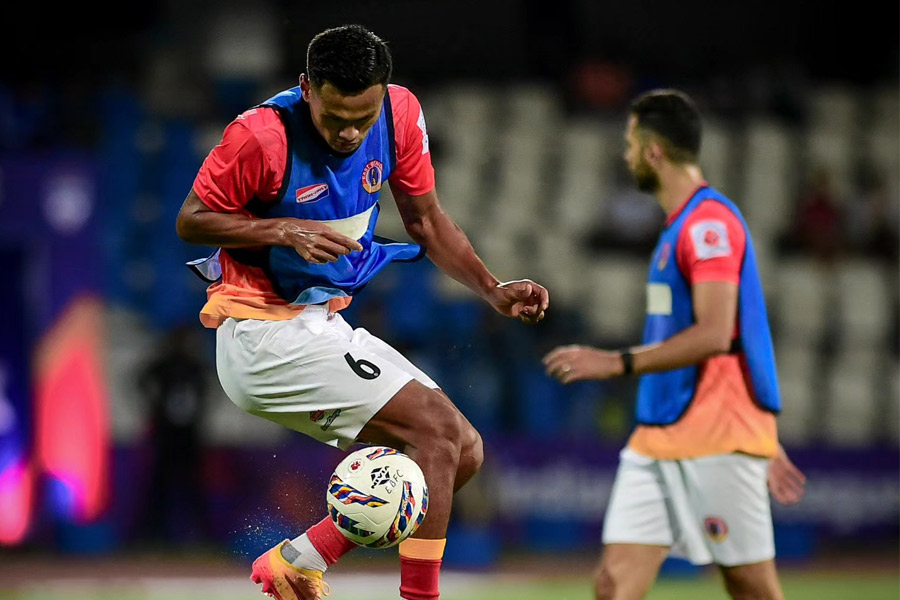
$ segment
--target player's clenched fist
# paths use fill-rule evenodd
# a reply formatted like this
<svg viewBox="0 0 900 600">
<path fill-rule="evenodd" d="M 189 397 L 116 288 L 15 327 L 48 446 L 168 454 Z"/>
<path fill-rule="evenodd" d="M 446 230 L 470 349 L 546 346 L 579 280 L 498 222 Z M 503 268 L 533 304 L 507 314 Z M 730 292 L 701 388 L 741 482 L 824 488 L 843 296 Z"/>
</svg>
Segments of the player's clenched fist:
<svg viewBox="0 0 900 600">
<path fill-rule="evenodd" d="M 527 323 L 536 323 L 542 320 L 549 305 L 549 294 L 545 287 L 526 279 L 500 283 L 493 289 L 488 301 L 500 314 L 519 319 Z"/>
</svg>

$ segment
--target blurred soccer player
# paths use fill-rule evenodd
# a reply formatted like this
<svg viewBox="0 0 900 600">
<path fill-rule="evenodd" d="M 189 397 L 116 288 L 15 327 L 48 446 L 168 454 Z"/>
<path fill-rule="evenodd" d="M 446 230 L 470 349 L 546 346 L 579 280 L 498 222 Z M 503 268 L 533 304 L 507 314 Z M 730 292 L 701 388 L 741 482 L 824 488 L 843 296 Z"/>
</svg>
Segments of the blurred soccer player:
<svg viewBox="0 0 900 600">
<path fill-rule="evenodd" d="M 453 494 L 477 472 L 483 460 L 482 438 L 435 382 L 385 342 L 346 323 L 338 311 L 347 306 L 352 296 L 389 262 L 415 260 L 425 253 L 440 269 L 473 290 L 501 314 L 531 323 L 541 320 L 548 305 L 548 291 L 530 280 L 501 283 L 484 267 L 465 235 L 441 209 L 436 192 L 424 116 L 416 97 L 406 88 L 389 84 L 393 64 L 386 43 L 360 26 L 344 26 L 320 32 L 307 47 L 307 72 L 300 76 L 299 86 L 283 91 L 237 117 L 205 160 L 177 218 L 177 233 L 188 242 L 221 248 L 214 256 L 193 265 L 212 282 L 200 318 L 207 327 L 217 327 L 217 368 L 221 384 L 232 401 L 242 409 L 345 450 L 356 442 L 391 446 L 408 454 L 421 466 L 430 489 L 429 514 L 413 537 L 400 543 L 401 597 L 410 600 L 439 598 L 439 573 Z M 294 540 L 286 540 L 254 561 L 252 579 L 280 600 L 318 600 L 324 591 L 323 571 L 354 547 L 327 517 Z M 388 181 L 412 244 L 388 243 L 374 236 L 381 182 Z"/>
<path fill-rule="evenodd" d="M 639 96 L 630 106 L 624 159 L 639 189 L 655 195 L 668 217 L 650 263 L 643 345 L 618 352 L 582 346 L 557 347 L 543 359 L 548 373 L 564 383 L 640 374 L 636 411 L 638 425 L 623 451 L 603 527 L 604 551 L 594 578 L 597 599 L 629 600 L 642 598 L 652 584 L 664 559 L 670 553 L 700 564 L 719 564 L 729 593 L 734 599 L 773 600 L 783 599 L 774 562 L 775 549 L 767 483 L 777 501 L 788 503 L 800 500 L 805 478 L 788 459 L 777 441 L 776 418 L 780 402 L 772 342 L 752 240 L 737 206 L 706 183 L 698 164 L 701 135 L 701 118 L 691 98 L 676 90 L 655 90 Z"/>
</svg>

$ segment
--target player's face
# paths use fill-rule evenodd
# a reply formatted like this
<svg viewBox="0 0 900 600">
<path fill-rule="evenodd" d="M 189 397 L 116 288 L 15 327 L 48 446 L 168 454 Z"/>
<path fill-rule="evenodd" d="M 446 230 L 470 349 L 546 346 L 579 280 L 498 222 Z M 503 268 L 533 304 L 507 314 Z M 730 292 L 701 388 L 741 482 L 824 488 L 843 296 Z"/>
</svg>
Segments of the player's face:
<svg viewBox="0 0 900 600">
<path fill-rule="evenodd" d="M 658 174 L 647 160 L 645 154 L 646 144 L 641 141 L 637 131 L 637 118 L 632 115 L 629 119 L 625 139 L 626 149 L 624 155 L 624 159 L 635 183 L 640 190 L 645 192 L 654 193 L 659 189 L 660 185 Z"/>
<path fill-rule="evenodd" d="M 319 87 L 313 86 L 303 77 L 301 81 L 301 88 L 305 100 L 309 103 L 312 120 L 316 128 L 330 147 L 338 153 L 349 154 L 357 150 L 380 115 L 385 87 L 379 84 L 371 87 L 356 95 L 345 95 L 327 81 Z"/>
</svg>

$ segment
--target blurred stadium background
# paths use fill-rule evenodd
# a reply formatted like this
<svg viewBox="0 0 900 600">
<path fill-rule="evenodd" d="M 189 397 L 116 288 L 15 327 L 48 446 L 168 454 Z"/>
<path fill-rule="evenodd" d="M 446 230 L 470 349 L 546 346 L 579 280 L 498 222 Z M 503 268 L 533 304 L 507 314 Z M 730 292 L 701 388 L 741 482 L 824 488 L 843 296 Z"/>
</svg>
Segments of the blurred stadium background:
<svg viewBox="0 0 900 600">
<path fill-rule="evenodd" d="M 559 342 L 585 342 L 613 348 L 640 336 L 644 269 L 663 215 L 653 199 L 633 191 L 621 167 L 623 125 L 628 98 L 649 87 L 677 86 L 695 95 L 707 119 L 702 164 L 708 179 L 742 206 L 755 238 L 767 291 L 785 402 L 780 428 L 783 444 L 809 479 L 805 500 L 791 508 L 775 507 L 776 541 L 789 598 L 897 598 L 900 531 L 900 348 L 898 342 L 898 195 L 900 191 L 900 95 L 898 91 L 898 6 L 863 1 L 838 10 L 767 0 L 741 7 L 704 0 L 602 4 L 590 1 L 462 0 L 451 3 L 345 1 L 337 5 L 257 0 L 253 2 L 149 2 L 132 15 L 80 5 L 12 7 L 0 54 L 0 262 L 5 268 L 0 345 L 0 598 L 253 598 L 246 567 L 258 553 L 322 516 L 324 481 L 342 454 L 238 411 L 222 394 L 214 374 L 213 334 L 196 320 L 205 288 L 182 264 L 204 253 L 178 240 L 173 221 L 200 164 L 232 117 L 276 91 L 296 84 L 309 38 L 326 27 L 354 21 L 368 26 L 391 43 L 397 81 L 420 96 L 428 123 L 440 198 L 500 279 L 534 278 L 551 289 L 552 312 L 540 326 L 528 328 L 501 320 L 426 263 L 391 267 L 348 308 L 348 320 L 391 341 L 438 381 L 485 436 L 486 468 L 458 497 L 446 558 L 446 598 L 590 598 L 588 583 L 618 451 L 630 431 L 634 381 L 558 387 L 541 372 L 539 357 Z M 396 598 L 396 553 L 359 552 L 331 570 L 334 597 Z M 670 560 L 651 599 L 724 598 L 712 573 Z M 406 237 L 387 193 L 380 234 Z"/>
</svg>

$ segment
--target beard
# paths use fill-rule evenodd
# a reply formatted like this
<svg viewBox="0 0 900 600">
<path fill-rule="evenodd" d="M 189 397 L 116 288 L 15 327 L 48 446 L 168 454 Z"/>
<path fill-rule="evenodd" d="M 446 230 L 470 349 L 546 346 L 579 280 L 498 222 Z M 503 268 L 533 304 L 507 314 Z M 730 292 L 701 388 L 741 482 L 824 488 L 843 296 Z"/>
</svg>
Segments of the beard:
<svg viewBox="0 0 900 600">
<path fill-rule="evenodd" d="M 640 191 L 654 194 L 660 189 L 660 183 L 658 175 L 645 161 L 640 161 L 631 171 L 632 177 L 637 187 Z"/>
</svg>

